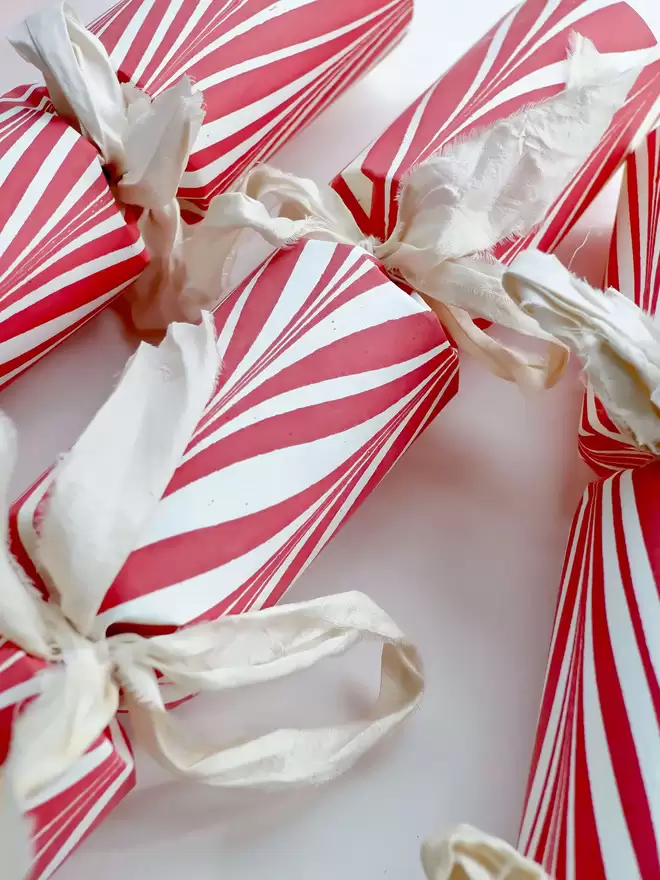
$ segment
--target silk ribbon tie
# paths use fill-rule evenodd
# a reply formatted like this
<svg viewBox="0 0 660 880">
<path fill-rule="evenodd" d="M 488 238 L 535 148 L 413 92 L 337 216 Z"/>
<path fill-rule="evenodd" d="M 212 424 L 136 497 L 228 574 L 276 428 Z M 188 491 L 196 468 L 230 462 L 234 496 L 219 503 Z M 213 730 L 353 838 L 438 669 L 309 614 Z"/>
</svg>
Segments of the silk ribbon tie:
<svg viewBox="0 0 660 880">
<path fill-rule="evenodd" d="M 554 385 L 569 359 L 566 347 L 517 306 L 501 287 L 505 266 L 491 255 L 496 244 L 531 233 L 547 217 L 582 165 L 598 145 L 638 75 L 639 67 L 622 71 L 617 57 L 600 55 L 591 42 L 573 34 L 571 53 L 566 63 L 566 89 L 451 144 L 414 167 L 400 183 L 397 224 L 386 242 L 365 238 L 342 199 L 331 189 L 263 165 L 248 173 L 235 191 L 217 196 L 189 245 L 187 285 L 181 292 L 181 306 L 190 317 L 197 307 L 209 307 L 208 291 L 225 274 L 240 230 L 251 229 L 275 247 L 285 247 L 305 238 L 325 239 L 367 248 L 395 280 L 400 279 L 422 294 L 461 348 L 481 360 L 494 374 L 531 390 Z M 496 341 L 473 322 L 477 316 L 547 344 L 545 354 L 539 355 Z"/>
<path fill-rule="evenodd" d="M 44 599 L 7 551 L 7 493 L 14 455 L 15 436 L 9 420 L 0 419 L 0 502 L 4 516 L 0 556 L 0 636 L 52 664 L 40 675 L 38 696 L 15 716 L 9 755 L 0 773 L 0 845 L 4 853 L 25 849 L 25 834 L 15 836 L 12 821 L 28 800 L 67 771 L 99 739 L 121 704 L 127 709 L 135 739 L 164 767 L 185 777 L 228 788 L 269 788 L 323 782 L 339 774 L 410 715 L 422 696 L 423 679 L 418 652 L 393 621 L 364 594 L 354 592 L 222 618 L 149 639 L 135 634 L 110 635 L 100 629 L 97 615 L 105 595 L 147 526 L 210 400 L 222 364 L 211 319 L 206 313 L 200 325 L 173 324 L 159 347 L 142 344 L 111 396 L 70 452 L 51 472 L 33 544 L 25 548 L 47 588 L 49 600 Z M 178 727 L 164 703 L 159 677 L 176 686 L 178 698 L 206 691 L 226 691 L 284 677 L 341 653 L 366 640 L 383 644 L 380 692 L 367 718 L 318 729 L 280 729 L 247 742 L 204 743 Z"/>
</svg>

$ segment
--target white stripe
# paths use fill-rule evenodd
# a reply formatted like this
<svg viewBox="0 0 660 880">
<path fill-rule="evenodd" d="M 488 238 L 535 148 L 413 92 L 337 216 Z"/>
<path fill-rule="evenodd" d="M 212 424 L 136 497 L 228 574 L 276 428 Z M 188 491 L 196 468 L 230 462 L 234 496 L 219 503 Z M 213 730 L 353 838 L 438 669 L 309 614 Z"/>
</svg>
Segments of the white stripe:
<svg viewBox="0 0 660 880">
<path fill-rule="evenodd" d="M 20 230 L 29 222 L 30 216 L 41 199 L 46 189 L 57 176 L 61 174 L 67 158 L 73 149 L 80 141 L 80 136 L 71 128 L 67 128 L 58 139 L 45 159 L 36 175 L 31 179 L 16 206 L 0 232 L 0 253 L 4 252 Z"/>
<path fill-rule="evenodd" d="M 406 361 L 390 366 L 363 372 L 337 377 L 290 389 L 272 397 L 266 399 L 221 425 L 218 429 L 208 435 L 187 454 L 186 460 L 190 460 L 214 444 L 248 427 L 253 426 L 270 418 L 287 414 L 298 410 L 336 401 L 380 388 L 396 380 L 405 376 L 437 357 L 446 345 L 441 345 Z"/>
<path fill-rule="evenodd" d="M 93 806 L 83 817 L 79 817 L 73 830 L 52 860 L 43 870 L 40 876 L 41 880 L 47 880 L 76 846 L 95 822 L 100 813 L 110 804 L 133 770 L 134 761 L 118 729 L 117 721 L 112 721 L 109 727 L 113 737 L 113 745 L 119 757 L 126 765 L 113 783 L 100 794 Z"/>
<path fill-rule="evenodd" d="M 586 760 L 592 805 L 604 868 L 606 877 L 624 880 L 641 880 L 615 778 L 608 743 L 605 732 L 595 668 L 592 605 L 592 575 L 590 571 L 589 600 L 587 604 L 584 643 L 582 688 L 584 707 L 584 729 Z"/>
<path fill-rule="evenodd" d="M 376 455 L 369 449 L 362 458 L 371 458 L 367 469 L 341 506 L 314 547 L 313 551 L 308 553 L 305 561 L 299 572 L 298 577 L 309 567 L 340 526 L 355 503 L 357 499 L 395 443 L 408 428 L 409 423 L 418 413 L 421 408 L 426 408 L 428 413 L 434 408 L 429 405 L 428 396 L 421 397 L 416 406 L 412 408 L 407 418 L 403 420 L 398 428 L 389 435 L 387 443 L 383 444 Z M 406 447 L 402 451 L 402 455 L 421 433 L 429 416 L 423 421 L 411 437 Z M 454 372 L 442 387 L 435 398 L 434 404 L 445 394 Z M 430 377 L 430 381 L 437 379 L 444 369 L 444 364 Z M 301 543 L 310 536 L 306 535 L 301 539 Z M 274 584 L 268 583 L 272 593 Z"/>
<path fill-rule="evenodd" d="M 4 660 L 4 662 L 0 663 L 0 674 L 7 671 L 13 665 L 21 660 L 26 656 L 24 651 L 16 648 L 12 652 L 9 657 Z M 0 642 L 0 647 L 3 647 L 8 644 L 14 647 L 7 639 L 2 639 Z"/>
<path fill-rule="evenodd" d="M 242 382 L 245 375 L 276 343 L 282 350 L 276 360 L 253 379 L 252 389 L 263 381 L 312 351 L 312 345 L 328 345 L 328 325 L 323 322 L 307 331 L 297 343 L 287 347 L 284 332 L 299 312 L 296 326 L 300 329 L 310 322 L 320 309 L 331 303 L 366 272 L 373 268 L 373 264 L 367 260 L 360 262 L 365 253 L 358 248 L 347 250 L 346 258 L 315 300 L 309 303 L 311 290 L 318 285 L 334 254 L 337 245 L 324 242 L 309 242 L 299 251 L 296 262 L 277 301 L 257 337 L 220 390 L 219 394 L 224 397 L 238 384 Z M 343 331 L 333 326 L 333 340 L 349 335 L 364 325 L 357 323 Z M 355 271 L 345 279 L 338 290 L 329 296 L 324 296 L 342 274 L 348 272 L 353 266 Z M 241 399 L 246 389 L 242 393 L 233 397 L 233 401 Z M 307 345 L 306 338 L 313 334 L 313 342 Z M 330 320 L 334 320 L 340 309 L 332 313 Z M 316 330 L 317 326 L 322 328 L 321 333 Z M 308 301 L 307 309 L 303 308 Z"/>
<path fill-rule="evenodd" d="M 81 781 L 96 770 L 105 761 L 112 757 L 113 749 L 108 739 L 104 737 L 100 745 L 83 755 L 59 777 L 51 784 L 40 790 L 31 796 L 26 797 L 25 806 L 25 811 L 28 812 L 44 804 L 58 796 Z"/>
<path fill-rule="evenodd" d="M 192 35 L 199 23 L 207 14 L 209 8 L 219 7 L 213 15 L 212 21 L 203 26 L 203 45 L 207 44 L 208 38 L 218 27 L 222 27 L 228 19 L 240 11 L 248 0 L 242 0 L 238 4 L 232 0 L 228 0 L 220 7 L 217 0 L 198 0 L 191 15 L 168 51 L 146 81 L 145 87 L 147 91 L 151 91 L 154 82 L 175 55 L 181 50 L 189 50 L 191 41 L 199 42 L 199 34 Z M 134 75 L 137 80 L 157 53 L 162 39 L 158 34 L 150 45 Z M 190 67 L 192 62 L 188 61 L 185 68 L 181 67 L 178 72 L 182 73 Z M 256 16 L 249 20 L 254 22 Z"/>
<path fill-rule="evenodd" d="M 629 207 L 637 214 L 638 222 L 638 246 L 642 264 L 636 268 L 641 282 L 641 294 L 642 302 L 638 304 L 648 313 L 652 291 L 645 287 L 644 280 L 646 272 L 646 260 L 650 259 L 648 234 L 650 222 L 649 209 L 649 195 L 655 182 L 649 179 L 648 154 L 644 148 L 641 155 L 636 156 L 637 161 L 636 166 L 638 200 L 636 204 Z M 627 294 L 630 298 L 635 299 L 636 293 L 633 285 Z M 632 258 L 632 238 L 629 244 Z M 628 223 L 630 220 L 630 214 L 626 212 Z"/>
<path fill-rule="evenodd" d="M 171 537 L 232 521 L 273 507 L 308 489 L 324 479 L 340 467 L 407 405 L 425 383 L 422 383 L 383 412 L 343 431 L 305 443 L 278 449 L 236 462 L 181 488 L 161 500 L 153 520 L 136 547 L 145 547 Z"/>
<path fill-rule="evenodd" d="M 168 0 L 167 4 L 161 8 L 161 16 L 155 29 L 154 29 L 146 49 L 142 53 L 140 59 L 131 74 L 131 81 L 135 83 L 139 82 L 145 71 L 158 51 L 172 24 L 183 5 L 183 0 Z M 212 0 L 207 0 L 206 4 L 197 0 L 194 11 L 190 16 L 178 38 L 175 42 L 175 46 L 181 45 L 182 41 L 186 40 L 196 21 L 204 12 Z M 153 77 L 142 86 L 151 97 L 156 97 L 156 93 L 152 92 L 149 87 Z M 172 53 L 173 49 L 168 54 L 168 58 Z M 165 61 L 159 66 L 159 70 L 163 65 Z"/>
<path fill-rule="evenodd" d="M 53 118 L 49 116 L 39 116 L 37 115 L 32 125 L 20 136 L 4 154 L 0 166 L 0 186 L 4 185 L 8 177 L 20 163 L 23 157 L 28 151 L 31 146 Z M 0 253 L 5 249 L 6 245 L 0 245 Z M 69 134 L 68 138 L 70 141 L 71 137 Z"/>
<path fill-rule="evenodd" d="M 139 242 L 85 262 L 57 276 L 47 283 L 35 289 L 7 307 L 2 312 L 3 321 L 15 314 L 57 292 L 67 286 L 92 277 L 99 272 L 112 266 L 118 265 L 131 259 L 142 251 L 142 244 Z M 2 345 L 11 345 L 11 339 Z"/>
<path fill-rule="evenodd" d="M 63 230 L 60 237 L 70 239 L 67 243 L 57 247 L 51 242 L 46 243 L 44 250 L 50 250 L 52 255 L 42 260 L 38 259 L 39 253 L 36 247 L 37 239 L 32 240 L 11 267 L 13 271 L 28 259 L 36 266 L 32 271 L 24 275 L 18 273 L 5 288 L 8 296 L 15 293 L 64 258 L 90 243 L 105 237 L 125 225 L 122 215 L 117 210 L 109 217 L 93 225 L 83 233 L 76 235 L 74 229 Z M 91 211 L 92 205 L 85 206 L 88 210 L 87 216 L 79 216 L 74 223 L 78 226 L 88 225 L 96 215 L 102 214 L 106 207 L 100 197 L 95 200 L 98 204 Z M 8 317 L 12 307 L 15 313 L 22 310 L 20 304 L 26 301 L 22 298 L 11 307 L 7 307 L 0 312 L 0 322 Z M 141 240 L 130 246 L 139 254 L 143 247 Z M 40 233 L 39 240 L 44 236 Z"/>
<path fill-rule="evenodd" d="M 374 455 L 374 444 L 367 448 L 336 488 L 338 496 L 367 462 L 367 466 L 311 550 L 307 549 L 304 562 L 297 574 L 296 579 L 300 577 L 330 540 L 346 518 L 349 512 L 394 444 L 407 429 L 410 422 L 420 409 L 428 406 L 428 392 L 418 402 L 399 426 L 388 435 L 386 442 L 381 441 L 377 451 Z M 268 580 L 267 586 L 250 606 L 252 609 L 262 607 L 285 575 L 302 545 L 309 541 L 310 534 L 303 532 L 297 544 L 290 552 L 284 561 Z M 432 389 L 435 381 L 444 370 L 444 365 L 436 369 L 425 384 Z M 421 432 L 421 426 L 415 433 L 415 438 Z"/>
<path fill-rule="evenodd" d="M 50 321 L 39 324 L 24 333 L 11 337 L 5 342 L 0 342 L 0 364 L 4 364 L 31 351 L 71 327 L 71 333 L 77 328 L 78 322 L 118 296 L 135 279 L 130 279 L 121 285 L 88 302 L 82 307 L 65 313 Z M 28 362 L 24 363 L 11 372 L 3 375 L 0 379 L 0 383 L 5 383 L 15 376 L 23 372 L 30 365 L 45 355 L 47 351 L 37 353 L 34 358 Z M 57 346 L 64 338 L 53 342 L 53 347 Z"/>
<path fill-rule="evenodd" d="M 318 82 L 332 67 L 350 59 L 357 51 L 361 53 L 370 47 L 363 35 L 317 66 L 275 91 L 271 91 L 255 102 L 206 123 L 200 135 L 200 142 L 205 148 L 223 141 L 232 135 L 261 121 L 261 125 L 231 150 L 225 151 L 214 160 L 182 175 L 181 188 L 195 188 L 207 186 L 244 156 L 271 132 L 281 135 L 281 128 L 298 106 L 304 107 L 311 96 L 320 101 L 323 93 L 318 89 Z M 308 48 L 307 43 L 287 50 L 256 57 L 199 81 L 195 86 L 204 92 L 251 69 L 266 67 L 283 57 L 287 57 Z M 346 63 L 338 71 L 337 77 L 346 77 Z M 282 105 L 282 110 L 272 118 L 267 118 L 271 112 Z M 309 43 L 322 44 L 325 40 L 320 38 Z M 297 100 L 290 100 L 299 93 Z"/>
<path fill-rule="evenodd" d="M 245 73 L 299 54 L 348 34 L 373 20 L 380 18 L 390 9 L 398 5 L 401 0 L 394 0 L 379 9 L 336 29 L 261 56 L 255 55 L 247 58 L 238 64 L 205 78 L 197 81 L 198 88 L 203 91 Z M 274 17 L 273 11 L 279 15 L 313 4 L 319 0 L 278 0 L 275 10 L 271 6 L 234 28 L 222 34 L 218 39 L 204 44 L 202 50 L 189 59 L 184 69 L 179 70 L 168 80 L 162 84 L 161 89 L 171 86 L 188 70 L 204 58 L 214 53 L 239 36 L 253 32 L 255 27 L 261 20 L 266 21 Z M 313 16 L 315 12 L 311 11 L 306 15 Z"/>
<path fill-rule="evenodd" d="M 128 601 L 97 616 L 95 627 L 105 630 L 114 623 L 125 621 L 136 623 L 182 625 L 206 612 L 242 586 L 266 563 L 274 558 L 296 532 L 330 499 L 336 494 L 347 478 L 345 467 L 335 482 L 294 520 L 285 524 L 283 528 L 263 543 L 223 565 L 183 581 Z M 243 504 L 246 500 L 256 508 L 255 500 L 247 494 L 251 492 L 259 505 L 262 501 L 264 487 L 258 474 L 251 472 L 255 463 L 266 456 L 246 462 L 251 474 L 250 480 L 241 486 L 241 494 L 232 496 L 219 495 L 213 496 L 233 499 L 238 513 L 230 511 L 228 505 L 223 505 L 229 515 L 223 518 L 225 522 L 250 512 Z M 212 507 L 206 506 L 203 511 L 197 506 L 199 502 L 186 500 L 181 492 L 175 494 L 179 501 L 172 522 L 174 534 L 184 534 L 191 530 L 183 516 L 205 514 L 204 527 L 212 525 L 209 514 L 216 514 Z M 378 431 L 393 415 L 403 410 L 410 399 L 433 382 L 435 374 L 426 378 L 423 383 L 403 400 L 396 403 L 384 419 L 374 420 L 360 427 L 357 448 L 370 442 Z M 293 457 L 299 470 L 308 468 L 311 452 L 316 453 L 319 441 L 296 446 Z M 298 490 L 291 483 L 290 479 L 296 471 L 288 470 L 289 482 L 285 488 L 288 497 L 295 495 Z M 340 439 L 341 464 L 351 456 L 355 450 L 343 447 Z M 278 583 L 269 577 L 267 590 L 273 591 Z M 163 499 L 156 514 L 156 520 L 168 499 Z M 210 477 L 225 475 L 232 468 L 226 468 Z M 312 484 L 323 478 L 321 474 L 312 480 Z M 327 470 L 329 474 L 336 467 L 330 466 Z M 153 541 L 146 540 L 144 546 Z"/>
<path fill-rule="evenodd" d="M 4 691 L 0 692 L 0 710 L 13 706 L 40 693 L 41 689 L 41 681 L 38 675 L 31 676 L 31 678 Z"/>
<path fill-rule="evenodd" d="M 603 483 L 603 553 L 606 614 L 612 649 L 628 720 L 633 738 L 654 827 L 660 831 L 660 731 L 651 694 L 640 655 L 622 580 L 614 530 L 612 479 Z M 656 584 L 651 571 L 642 564 L 637 566 L 637 578 L 633 576 L 633 588 L 647 637 L 650 651 L 660 655 L 660 605 Z M 628 556 L 632 558 L 640 552 L 648 560 L 636 506 L 631 472 L 625 472 L 620 479 L 621 502 L 624 510 L 624 527 Z M 645 569 L 640 579 L 640 569 Z"/>
<path fill-rule="evenodd" d="M 635 595 L 640 613 L 641 622 L 655 677 L 660 679 L 660 604 L 657 586 L 652 569 L 635 499 L 632 473 L 626 471 L 621 478 L 621 499 L 624 529 L 628 561 L 635 590 Z"/>
<path fill-rule="evenodd" d="M 139 4 L 133 4 L 135 8 L 135 13 L 126 27 L 116 45 L 109 56 L 115 68 L 120 69 L 133 44 L 138 37 L 139 31 L 155 5 L 160 0 L 140 0 Z"/>
<path fill-rule="evenodd" d="M 572 654 L 575 644 L 583 592 L 586 555 L 580 557 L 580 573 L 573 603 L 569 630 L 553 697 L 545 735 L 536 765 L 520 833 L 519 848 L 522 852 L 535 852 L 539 845 L 546 817 L 551 804 L 551 788 L 559 770 L 560 748 L 566 727 L 568 707 L 563 705 L 568 688 L 569 675 L 573 673 Z M 569 566 L 561 589 L 560 600 L 553 636 L 550 658 L 554 658 L 557 633 L 566 613 L 564 603 L 568 592 L 573 566 Z M 586 495 L 579 514 L 578 527 L 582 526 L 586 505 Z M 571 550 L 571 558 L 575 560 L 575 549 Z M 543 693 L 548 685 L 547 674 Z M 577 529 L 576 540 L 580 533 Z"/>
</svg>

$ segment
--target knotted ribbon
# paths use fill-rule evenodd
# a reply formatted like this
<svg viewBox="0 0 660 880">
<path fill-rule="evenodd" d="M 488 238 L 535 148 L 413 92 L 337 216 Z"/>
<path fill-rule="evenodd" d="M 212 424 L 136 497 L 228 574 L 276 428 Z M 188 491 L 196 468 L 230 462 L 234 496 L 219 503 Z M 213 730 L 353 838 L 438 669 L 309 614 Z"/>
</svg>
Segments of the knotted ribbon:
<svg viewBox="0 0 660 880">
<path fill-rule="evenodd" d="M 302 238 L 326 239 L 366 247 L 395 278 L 400 278 L 424 295 L 461 348 L 480 358 L 494 374 L 528 388 L 549 387 L 557 381 L 567 363 L 567 350 L 509 298 L 502 288 L 503 265 L 490 255 L 495 245 L 509 238 L 529 234 L 541 222 L 600 141 L 635 80 L 640 69 L 619 71 L 619 62 L 600 54 L 588 40 L 573 34 L 564 91 L 451 144 L 411 170 L 401 184 L 397 227 L 385 242 L 365 238 L 346 206 L 333 190 L 262 165 L 249 173 L 234 191 L 217 197 L 197 230 L 188 270 L 188 287 L 180 293 L 187 316 L 195 313 L 195 296 L 199 296 L 199 307 L 209 307 L 208 295 L 199 295 L 222 275 L 239 231 L 249 227 L 276 247 L 287 246 Z M 550 344 L 543 358 L 497 342 L 471 321 L 478 316 Z M 271 216 L 267 206 L 275 202 L 280 216 Z"/>
<path fill-rule="evenodd" d="M 598 397 L 619 429 L 638 446 L 660 456 L 660 333 L 651 320 L 636 304 L 614 289 L 600 292 L 570 273 L 555 257 L 531 250 L 518 256 L 504 275 L 504 288 L 525 314 L 537 321 L 543 328 L 565 344 L 578 356 Z"/>
<path fill-rule="evenodd" d="M 0 500 L 4 532 L 0 552 L 0 636 L 52 664 L 41 676 L 40 695 L 15 717 L 9 756 L 0 773 L 0 842 L 19 855 L 25 840 L 11 831 L 22 804 L 69 769 L 102 734 L 121 704 L 128 710 L 135 739 L 163 766 L 181 776 L 228 788 L 268 788 L 325 781 L 341 773 L 410 714 L 422 696 L 423 680 L 418 653 L 392 620 L 362 593 L 355 592 L 223 618 L 152 638 L 131 634 L 109 636 L 99 628 L 97 613 L 107 591 L 144 531 L 211 397 L 221 363 L 211 319 L 205 314 L 200 325 L 172 324 L 161 346 L 141 345 L 117 387 L 73 448 L 51 473 L 32 547 L 26 549 L 48 589 L 50 600 L 45 602 L 7 551 L 7 492 L 16 443 L 12 427 L 4 417 L 0 422 Z M 224 691 L 280 678 L 342 653 L 363 640 L 383 643 L 380 693 L 367 719 L 316 729 L 280 729 L 251 741 L 213 744 L 184 737 L 167 712 L 157 675 L 177 686 L 177 697 L 205 691 Z"/>
<path fill-rule="evenodd" d="M 120 84 L 110 58 L 100 40 L 83 26 L 67 3 L 60 3 L 57 7 L 45 9 L 28 17 L 10 39 L 18 53 L 42 72 L 55 110 L 98 149 L 119 206 L 135 206 L 143 209 L 138 225 L 150 256 L 150 264 L 131 291 L 133 321 L 138 329 L 151 330 L 150 313 L 154 296 L 164 297 L 169 280 L 181 276 L 182 268 L 179 247 L 184 235 L 184 227 L 176 194 L 191 151 L 203 122 L 202 94 L 193 90 L 189 78 L 184 77 L 173 87 L 164 91 L 153 100 L 133 84 Z"/>
</svg>

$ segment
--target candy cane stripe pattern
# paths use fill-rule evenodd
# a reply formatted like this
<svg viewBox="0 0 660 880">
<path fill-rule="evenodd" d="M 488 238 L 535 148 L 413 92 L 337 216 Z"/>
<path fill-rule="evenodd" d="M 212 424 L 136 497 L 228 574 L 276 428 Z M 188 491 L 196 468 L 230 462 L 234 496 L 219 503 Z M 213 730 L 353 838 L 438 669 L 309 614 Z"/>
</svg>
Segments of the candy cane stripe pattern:
<svg viewBox="0 0 660 880">
<path fill-rule="evenodd" d="M 213 196 L 226 189 L 250 167 L 270 155 L 390 51 L 403 35 L 412 16 L 412 0 L 354 0 L 350 4 L 325 0 L 171 0 L 167 4 L 146 0 L 123 0 L 89 27 L 106 46 L 122 80 L 129 80 L 153 97 L 187 74 L 204 94 L 206 120 L 178 192 L 184 204 L 184 219 L 192 222 L 203 214 Z"/>
<path fill-rule="evenodd" d="M 187 75 L 204 94 L 205 122 L 179 188 L 185 220 L 199 220 L 212 198 L 251 166 L 269 155 L 382 58 L 403 35 L 411 17 L 412 0 L 357 0 L 351 3 L 314 0 L 123 0 L 102 16 L 91 28 L 106 45 L 120 80 L 133 82 L 155 98 Z M 3 218 L 0 239 L 0 387 L 9 382 L 112 301 L 144 270 L 149 258 L 137 228 L 135 211 L 121 211 L 109 187 L 96 148 L 58 118 L 44 88 L 19 87 L 0 99 L 0 189 Z"/>
<path fill-rule="evenodd" d="M 574 518 L 565 560 L 519 845 L 520 852 L 541 864 L 555 880 L 659 878 L 660 802 L 657 777 L 660 764 L 660 553 L 660 464 L 657 460 L 645 467 L 626 471 L 590 484 Z"/>
<path fill-rule="evenodd" d="M 76 846 L 91 832 L 135 785 L 134 760 L 129 742 L 119 724 L 113 721 L 96 743 L 72 767 L 68 772 L 27 804 L 28 818 L 32 826 L 35 845 L 34 861 L 28 880 L 49 878 Z M 40 683 L 36 673 L 49 665 L 42 660 L 30 656 L 7 640 L 0 641 L 0 767 L 7 758 L 13 716 L 30 700 L 37 695 Z"/>
<path fill-rule="evenodd" d="M 457 357 L 435 317 L 424 304 L 389 281 L 375 260 L 360 248 L 314 241 L 278 253 L 255 273 L 214 313 L 225 364 L 216 390 L 147 532 L 106 595 L 98 617 L 102 629 L 138 628 L 142 634 L 275 604 L 457 389 Z M 46 477 L 13 507 L 13 553 L 35 577 L 26 549 L 33 539 L 40 501 L 47 487 Z"/>
<path fill-rule="evenodd" d="M 607 269 L 606 286 L 614 288 L 630 298 L 653 319 L 657 317 L 660 288 L 660 130 L 656 128 L 627 160 Z M 582 412 L 579 439 L 579 449 L 584 460 L 600 475 L 607 475 L 618 470 L 644 465 L 655 458 L 652 454 L 636 446 L 619 431 L 594 393 L 592 388 L 588 386 Z"/>
<path fill-rule="evenodd" d="M 551 251 L 561 241 L 624 158 L 641 126 L 646 123 L 658 98 L 660 83 L 660 63 L 647 52 L 657 41 L 642 18 L 627 3 L 604 0 L 528 0 L 511 12 L 462 58 L 336 179 L 333 185 L 365 233 L 385 240 L 392 232 L 397 218 L 397 197 L 402 179 L 410 169 L 454 140 L 514 113 L 524 106 L 555 94 L 562 88 L 564 63 L 571 31 L 591 39 L 601 53 L 627 52 L 628 62 L 636 58 L 644 68 L 624 107 L 615 117 L 605 137 L 549 213 L 543 224 L 532 235 L 501 243 L 495 255 L 507 264 L 526 246 Z"/>
<path fill-rule="evenodd" d="M 142 272 L 148 260 L 137 228 L 127 225 L 109 189 L 95 148 L 62 120 L 47 111 L 50 104 L 42 89 L 24 85 L 0 98 L 0 372 L 0 388 L 33 363 L 112 300 Z"/>
</svg>

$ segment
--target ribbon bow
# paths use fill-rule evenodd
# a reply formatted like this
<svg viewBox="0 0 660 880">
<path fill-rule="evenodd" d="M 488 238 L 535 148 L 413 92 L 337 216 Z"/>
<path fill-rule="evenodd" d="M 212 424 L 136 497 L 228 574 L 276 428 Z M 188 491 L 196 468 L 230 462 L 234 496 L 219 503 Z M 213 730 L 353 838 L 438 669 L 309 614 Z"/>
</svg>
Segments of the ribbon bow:
<svg viewBox="0 0 660 880">
<path fill-rule="evenodd" d="M 15 717 L 10 754 L 0 773 L 0 841 L 13 849 L 10 803 L 22 804 L 64 773 L 100 737 L 122 702 L 129 713 L 136 740 L 163 766 L 182 776 L 225 787 L 273 787 L 325 781 L 341 773 L 410 714 L 422 696 L 423 680 L 419 655 L 394 622 L 365 595 L 355 592 L 223 618 L 148 639 L 135 634 L 109 635 L 99 629 L 96 615 L 107 591 L 136 544 L 168 484 L 212 394 L 221 362 L 211 320 L 206 314 L 199 326 L 174 324 L 158 348 L 142 343 L 114 392 L 70 452 L 53 471 L 32 545 L 25 547 L 49 590 L 50 602 L 41 597 L 7 551 L 7 490 L 15 446 L 14 430 L 4 416 L 0 422 L 0 512 L 4 514 L 0 558 L 0 636 L 53 664 L 41 675 L 40 695 Z M 157 675 L 177 686 L 177 698 L 203 691 L 223 691 L 280 678 L 345 652 L 360 641 L 383 642 L 381 691 L 367 720 L 316 729 L 278 730 L 251 741 L 220 745 L 191 741 L 188 730 L 183 737 L 166 711 Z"/>
<path fill-rule="evenodd" d="M 262 165 L 246 175 L 235 191 L 217 196 L 196 232 L 196 242 L 191 245 L 187 290 L 181 291 L 189 315 L 194 314 L 194 298 L 222 274 L 238 231 L 249 227 L 280 248 L 303 238 L 322 238 L 366 247 L 395 278 L 401 278 L 426 297 L 460 347 L 481 359 L 493 373 L 524 387 L 551 387 L 563 372 L 568 357 L 566 349 L 508 297 L 502 289 L 503 265 L 490 256 L 494 246 L 508 238 L 528 234 L 542 221 L 586 159 L 597 146 L 638 75 L 638 68 L 621 72 L 613 58 L 600 55 L 590 41 L 573 34 L 564 91 L 452 144 L 415 167 L 401 183 L 397 226 L 386 242 L 365 238 L 346 206 L 333 190 Z M 471 316 L 478 316 L 550 344 L 545 357 L 538 357 L 497 342 L 474 325 Z M 265 204 L 279 206 L 279 216 L 271 216 Z M 200 307 L 208 307 L 208 297 L 200 296 Z"/>
<path fill-rule="evenodd" d="M 660 333 L 651 320 L 636 304 L 612 288 L 604 292 L 595 290 L 584 281 L 573 275 L 553 256 L 530 250 L 519 255 L 504 275 L 504 288 L 521 310 L 535 320 L 548 332 L 566 344 L 580 359 L 597 395 L 620 430 L 638 446 L 660 456 Z"/>
<path fill-rule="evenodd" d="M 150 264 L 131 291 L 133 321 L 138 329 L 152 330 L 150 315 L 155 297 L 165 299 L 170 281 L 182 273 L 179 247 L 184 235 L 184 226 L 176 196 L 180 181 L 204 118 L 201 93 L 193 92 L 190 80 L 185 76 L 173 87 L 164 91 L 153 100 L 132 84 L 120 84 L 112 62 L 100 40 L 85 28 L 66 2 L 57 7 L 43 10 L 28 17 L 10 39 L 17 52 L 42 72 L 55 110 L 97 147 L 113 185 L 113 191 L 119 204 L 143 208 L 138 225 L 150 256 Z"/>
</svg>

